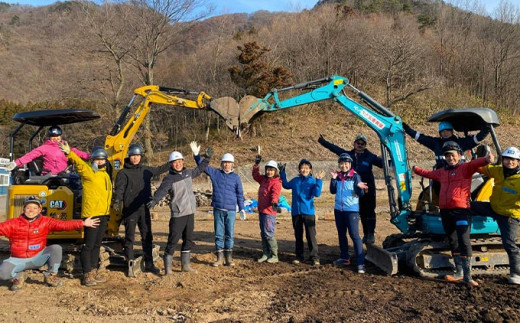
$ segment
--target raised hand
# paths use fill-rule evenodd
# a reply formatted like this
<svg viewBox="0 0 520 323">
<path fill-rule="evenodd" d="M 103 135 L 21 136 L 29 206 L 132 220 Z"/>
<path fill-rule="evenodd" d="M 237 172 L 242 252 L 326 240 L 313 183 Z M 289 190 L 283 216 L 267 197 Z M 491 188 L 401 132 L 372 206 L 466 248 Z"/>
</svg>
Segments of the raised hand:
<svg viewBox="0 0 520 323">
<path fill-rule="evenodd" d="M 279 171 L 280 173 L 285 172 L 286 165 L 285 163 L 281 163 L 278 165 Z"/>
<path fill-rule="evenodd" d="M 205 152 L 205 157 L 209 159 L 213 154 L 213 149 L 210 147 L 208 147 Z"/>
<path fill-rule="evenodd" d="M 200 152 L 200 146 L 199 144 L 198 146 L 196 141 L 192 141 L 190 144 L 190 147 L 194 156 L 198 156 Z"/>
<path fill-rule="evenodd" d="M 325 172 L 322 170 L 318 172 L 317 172 L 315 176 L 316 179 L 321 179 L 325 176 Z"/>
<path fill-rule="evenodd" d="M 262 159 L 261 155 L 257 155 L 255 159 L 255 165 L 259 165 Z"/>
<path fill-rule="evenodd" d="M 330 170 L 331 177 L 332 179 L 336 179 L 338 175 L 338 173 L 334 170 Z"/>
<path fill-rule="evenodd" d="M 59 148 L 63 151 L 65 155 L 67 155 L 69 154 L 71 150 L 70 147 L 66 141 L 62 141 L 58 143 Z"/>
</svg>

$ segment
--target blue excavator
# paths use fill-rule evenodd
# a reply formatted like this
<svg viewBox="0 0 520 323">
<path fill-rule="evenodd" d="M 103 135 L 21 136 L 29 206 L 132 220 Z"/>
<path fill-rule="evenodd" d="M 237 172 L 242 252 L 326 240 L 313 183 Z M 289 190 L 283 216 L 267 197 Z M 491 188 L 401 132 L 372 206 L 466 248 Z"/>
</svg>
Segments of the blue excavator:
<svg viewBox="0 0 520 323">
<path fill-rule="evenodd" d="M 335 101 L 373 130 L 379 136 L 385 183 L 389 199 L 390 222 L 398 228 L 400 233 L 388 236 L 381 247 L 374 244 L 367 244 L 367 259 L 389 275 L 393 275 L 406 268 L 424 277 L 440 277 L 453 272 L 454 265 L 444 233 L 438 210 L 428 187 L 424 187 L 417 202 L 412 202 L 412 173 L 408 161 L 405 134 L 401 118 L 365 93 L 354 87 L 346 77 L 332 76 L 280 89 L 274 89 L 263 98 L 258 98 L 249 95 L 242 98 L 239 103 L 231 97 L 216 98 L 210 103 L 213 110 L 227 112 L 226 124 L 231 128 L 239 129 L 248 123 L 258 113 L 275 111 L 328 100 Z M 498 226 L 492 218 L 477 215 L 472 217 L 471 232 L 473 251 L 472 270 L 477 274 L 503 274 L 508 272 L 508 257 L 501 244 Z M 498 117 L 493 110 L 486 108 L 449 109 L 435 114 L 427 121 L 434 122 L 447 121 L 451 122 L 455 130 L 467 134 L 472 131 L 480 130 L 483 125 L 489 125 L 492 139 L 498 156 L 502 153 L 494 128 L 499 126 Z M 475 173 L 472 183 L 472 197 L 476 202 L 489 200 L 493 182 Z M 471 152 L 473 158 L 486 153 L 490 147 L 482 147 Z M 280 99 L 279 93 L 291 91 L 286 99 Z M 358 97 L 358 102 L 348 96 L 347 92 Z M 294 90 L 302 93 L 294 95 Z"/>
</svg>

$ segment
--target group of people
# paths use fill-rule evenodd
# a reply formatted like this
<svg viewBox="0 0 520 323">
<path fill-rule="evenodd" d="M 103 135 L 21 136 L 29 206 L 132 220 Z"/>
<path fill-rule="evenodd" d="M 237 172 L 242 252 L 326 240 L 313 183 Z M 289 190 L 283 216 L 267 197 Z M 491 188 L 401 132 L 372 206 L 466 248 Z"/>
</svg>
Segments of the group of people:
<svg viewBox="0 0 520 323">
<path fill-rule="evenodd" d="M 124 252 L 129 268 L 133 266 L 136 226 L 140 230 L 146 271 L 159 274 L 160 270 L 154 263 L 152 253 L 153 240 L 150 211 L 167 194 L 171 195 L 170 207 L 171 213 L 168 238 L 163 256 L 165 275 L 171 275 L 175 245 L 182 239 L 181 254 L 181 272 L 197 272 L 190 264 L 190 254 L 194 244 L 193 238 L 196 201 L 193 191 L 193 178 L 205 173 L 210 177 L 213 189 L 212 203 L 214 219 L 215 247 L 216 260 L 211 266 L 233 266 L 234 224 L 238 213 L 245 221 L 244 194 L 241 179 L 234 171 L 235 157 L 229 153 L 222 155 L 219 169 L 209 165 L 213 152 L 209 146 L 202 157 L 197 142 L 189 144 L 197 165 L 193 170 L 185 168 L 183 155 L 177 151 L 171 152 L 167 163 L 157 167 L 142 165 L 143 149 L 138 143 L 130 145 L 123 169 L 117 175 L 114 186 L 106 169 L 108 154 L 103 148 L 97 147 L 89 154 L 70 147 L 61 137 L 62 130 L 54 126 L 48 130 L 49 141 L 13 162 L 9 168 L 19 167 L 43 155 L 43 169 L 49 174 L 58 174 L 66 169 L 68 160 L 75 166 L 83 185 L 82 220 L 60 221 L 41 215 L 42 202 L 35 196 L 25 199 L 23 212 L 19 217 L 0 224 L 0 234 L 10 238 L 11 256 L 0 265 L 0 279 L 12 279 L 12 290 L 20 289 L 24 282 L 24 270 L 38 268 L 46 263 L 45 282 L 51 286 L 58 286 L 62 283 L 56 275 L 61 259 L 61 248 L 56 245 L 46 246 L 46 237 L 50 231 L 84 229 L 84 241 L 81 249 L 82 285 L 93 286 L 108 280 L 98 269 L 100 248 L 111 207 L 122 212 L 125 229 Z M 494 217 L 499 225 L 505 250 L 509 257 L 511 272 L 508 282 L 520 285 L 520 251 L 515 242 L 520 218 L 520 151 L 513 146 L 502 152 L 502 165 L 489 165 L 494 159 L 490 154 L 466 163 L 463 158 L 463 150 L 474 148 L 490 132 L 487 126 L 474 136 L 459 138 L 454 135 L 452 126 L 447 122 L 440 122 L 439 137 L 426 136 L 403 124 L 404 130 L 413 138 L 436 153 L 436 167 L 432 171 L 413 166 L 414 173 L 433 180 L 438 190 L 440 214 L 449 242 L 455 265 L 454 274 L 445 276 L 447 281 L 463 281 L 472 287 L 479 284 L 470 277 L 472 251 L 469 237 L 472 211 Z M 347 233 L 353 242 L 357 273 L 365 273 L 363 245 L 374 243 L 376 223 L 376 193 L 373 167 L 383 167 L 382 159 L 367 149 L 367 138 L 362 135 L 356 136 L 352 150 L 346 150 L 333 144 L 320 135 L 318 143 L 338 155 L 338 169 L 331 170 L 330 193 L 335 195 L 334 214 L 338 236 L 340 253 L 333 265 L 346 266 L 351 265 Z M 305 262 L 303 232 L 308 243 L 309 259 L 313 265 L 319 265 L 314 199 L 322 194 L 324 171 L 313 174 L 311 161 L 303 158 L 298 165 L 298 176 L 287 180 L 286 165 L 270 160 L 265 164 L 264 175 L 259 171 L 262 157 L 257 155 L 252 170 L 252 177 L 259 183 L 258 206 L 262 254 L 258 262 L 278 263 L 279 259 L 275 231 L 277 210 L 282 187 L 292 191 L 291 213 L 295 239 L 295 265 Z M 470 202 L 471 177 L 477 171 L 495 180 L 490 202 Z M 168 172 L 152 198 L 151 183 L 153 177 Z M 358 230 L 361 219 L 363 239 Z"/>
</svg>

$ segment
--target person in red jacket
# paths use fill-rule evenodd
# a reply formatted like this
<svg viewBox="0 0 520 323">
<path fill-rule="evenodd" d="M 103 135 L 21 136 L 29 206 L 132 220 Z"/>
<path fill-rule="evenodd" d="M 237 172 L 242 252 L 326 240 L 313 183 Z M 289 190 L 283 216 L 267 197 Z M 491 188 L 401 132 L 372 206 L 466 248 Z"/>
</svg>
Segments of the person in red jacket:
<svg viewBox="0 0 520 323">
<path fill-rule="evenodd" d="M 456 268 L 461 268 L 463 273 L 459 278 L 459 273 L 452 275 L 446 275 L 445 279 L 449 281 L 459 281 L 463 279 L 470 286 L 476 286 L 479 284 L 471 278 L 471 262 L 472 250 L 470 240 L 470 218 L 471 214 L 470 207 L 471 185 L 472 176 L 477 170 L 477 169 L 490 163 L 492 157 L 489 154 L 485 157 L 478 158 L 467 163 L 461 158 L 462 151 L 459 145 L 453 141 L 447 141 L 442 147 L 446 165 L 442 168 L 431 171 L 414 166 L 413 171 L 419 175 L 440 182 L 439 205 L 442 224 L 448 238 L 452 254 L 456 263 Z"/>
<path fill-rule="evenodd" d="M 260 184 L 258 195 L 258 205 L 260 232 L 262 240 L 262 247 L 263 253 L 262 257 L 257 260 L 259 262 L 278 263 L 278 247 L 276 239 L 274 235 L 275 231 L 276 218 L 278 203 L 281 192 L 282 183 L 280 177 L 277 163 L 273 160 L 268 161 L 265 166 L 265 175 L 260 175 L 259 166 L 262 158 L 259 154 L 255 160 L 252 172 L 253 179 Z"/>
<path fill-rule="evenodd" d="M 23 212 L 19 217 L 0 223 L 0 235 L 8 237 L 10 244 L 10 258 L 4 260 L 0 266 L 0 280 L 12 280 L 12 285 L 9 290 L 18 290 L 23 287 L 25 279 L 24 271 L 39 268 L 46 264 L 48 269 L 44 274 L 44 279 L 46 284 L 53 287 L 62 286 L 62 281 L 56 276 L 61 263 L 62 255 L 62 249 L 60 245 L 54 245 L 46 246 L 47 237 L 50 232 L 55 231 L 68 231 L 80 229 L 84 227 L 95 227 L 99 224 L 99 219 L 87 218 L 83 220 L 62 221 L 42 215 L 42 202 L 35 196 L 30 196 L 24 200 L 24 205 Z"/>
</svg>

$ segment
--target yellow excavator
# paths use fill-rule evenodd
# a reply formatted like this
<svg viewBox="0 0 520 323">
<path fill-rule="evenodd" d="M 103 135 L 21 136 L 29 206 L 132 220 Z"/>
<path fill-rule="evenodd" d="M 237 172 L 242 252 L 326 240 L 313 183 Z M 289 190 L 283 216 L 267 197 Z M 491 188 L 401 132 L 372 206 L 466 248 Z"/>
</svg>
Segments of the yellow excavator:
<svg viewBox="0 0 520 323">
<path fill-rule="evenodd" d="M 17 217 L 22 213 L 23 201 L 26 197 L 33 195 L 41 197 L 43 204 L 42 214 L 63 220 L 81 219 L 81 199 L 82 195 L 81 184 L 78 176 L 71 167 L 59 175 L 41 175 L 41 160 L 36 159 L 24 167 L 12 171 L 6 206 L 7 219 Z M 227 120 L 231 117 L 226 114 L 210 107 L 211 97 L 206 93 L 151 85 L 141 87 L 134 90 L 134 94 L 129 102 L 125 107 L 105 140 L 104 147 L 108 154 L 109 170 L 114 181 L 118 172 L 122 169 L 128 148 L 141 125 L 153 105 L 213 110 Z M 30 137 L 28 143 L 28 150 L 32 149 L 34 139 L 45 127 L 70 124 L 80 122 L 88 122 L 101 117 L 91 110 L 73 109 L 63 109 L 61 110 L 43 110 L 18 113 L 12 118 L 21 124 L 10 134 L 10 160 L 14 161 L 14 144 L 16 136 L 25 125 L 30 125 L 38 127 Z M 50 240 L 66 240 L 71 243 L 66 245 L 65 251 L 71 251 L 70 255 L 74 254 L 83 238 L 83 230 L 63 232 L 55 232 L 48 236 Z M 111 209 L 105 242 L 120 242 L 119 229 L 122 218 L 121 213 Z M 118 263 L 117 251 L 121 247 L 109 247 L 118 244 L 110 244 L 104 249 L 110 251 L 110 263 Z M 75 260 L 73 257 L 64 257 L 66 269 L 71 269 Z M 109 264 L 108 257 L 104 254 L 105 265 Z M 158 248 L 154 248 L 155 253 L 158 258 Z M 189 100 L 185 97 L 196 97 Z"/>
</svg>

